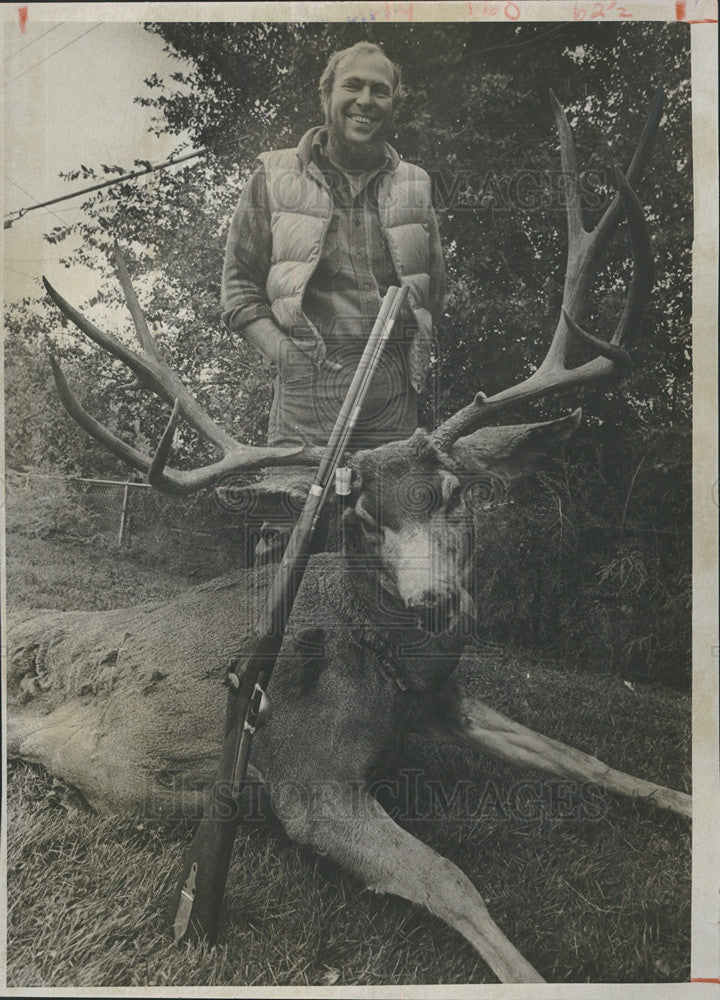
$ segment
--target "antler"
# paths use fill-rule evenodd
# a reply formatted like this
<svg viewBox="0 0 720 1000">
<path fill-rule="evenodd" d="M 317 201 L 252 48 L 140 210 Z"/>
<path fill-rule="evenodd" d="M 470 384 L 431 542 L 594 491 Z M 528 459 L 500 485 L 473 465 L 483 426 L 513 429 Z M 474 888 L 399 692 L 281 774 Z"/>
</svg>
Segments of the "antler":
<svg viewBox="0 0 720 1000">
<path fill-rule="evenodd" d="M 483 425 L 488 418 L 521 402 L 538 399 L 563 390 L 625 375 L 631 365 L 627 348 L 638 335 L 641 319 L 653 282 L 653 265 L 649 234 L 641 206 L 632 188 L 641 178 L 648 161 L 662 106 L 662 88 L 659 88 L 626 177 L 615 167 L 619 191 L 594 229 L 588 232 L 583 224 L 579 193 L 575 146 L 568 121 L 554 93 L 550 92 L 560 139 L 562 166 L 567 185 L 568 256 L 561 315 L 545 359 L 529 378 L 490 397 L 479 391 L 472 403 L 457 412 L 437 428 L 432 437 L 441 449 L 447 450 L 453 442 Z M 600 256 L 619 216 L 621 204 L 627 218 L 633 263 L 633 275 L 624 310 L 612 339 L 606 342 L 584 331 L 577 322 L 586 305 L 590 284 Z M 599 356 L 572 369 L 566 367 L 570 347 L 575 339 L 593 348 Z"/>
<path fill-rule="evenodd" d="M 62 297 L 43 276 L 43 281 L 48 294 L 68 319 L 92 340 L 109 353 L 126 364 L 136 377 L 129 387 L 150 390 L 173 407 L 172 415 L 153 458 L 127 444 L 85 411 L 71 390 L 55 358 L 51 356 L 50 360 L 60 398 L 71 417 L 115 455 L 133 467 L 147 474 L 148 481 L 159 489 L 171 493 L 187 493 L 212 484 L 228 473 L 263 466 L 317 462 L 317 456 L 305 447 L 258 447 L 240 443 L 215 423 L 194 398 L 164 359 L 142 313 L 117 241 L 114 248 L 120 279 L 138 337 L 144 353 L 138 354 L 98 328 Z M 222 451 L 223 459 L 191 471 L 183 471 L 166 466 L 176 426 L 181 415 L 203 436 Z"/>
</svg>

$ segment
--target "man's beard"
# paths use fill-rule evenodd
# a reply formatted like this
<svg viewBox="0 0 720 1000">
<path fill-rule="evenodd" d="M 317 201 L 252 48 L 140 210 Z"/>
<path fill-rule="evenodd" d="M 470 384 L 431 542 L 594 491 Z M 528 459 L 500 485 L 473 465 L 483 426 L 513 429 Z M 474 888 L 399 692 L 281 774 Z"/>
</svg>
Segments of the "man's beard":
<svg viewBox="0 0 720 1000">
<path fill-rule="evenodd" d="M 368 143 L 354 143 L 347 140 L 340 129 L 335 128 L 327 115 L 325 124 L 328 131 L 328 153 L 339 161 L 339 165 L 360 169 L 372 167 L 378 165 L 384 158 L 386 142 L 389 131 L 389 123 L 383 124 Z"/>
</svg>

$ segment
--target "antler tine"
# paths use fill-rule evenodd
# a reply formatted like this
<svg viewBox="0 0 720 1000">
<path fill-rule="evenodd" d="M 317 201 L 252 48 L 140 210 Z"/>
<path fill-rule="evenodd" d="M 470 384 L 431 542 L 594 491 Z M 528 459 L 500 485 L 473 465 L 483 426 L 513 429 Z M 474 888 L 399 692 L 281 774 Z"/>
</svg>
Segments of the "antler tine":
<svg viewBox="0 0 720 1000">
<path fill-rule="evenodd" d="M 631 346 L 637 338 L 643 314 L 654 282 L 654 268 L 650 235 L 645 217 L 639 201 L 629 182 L 617 167 L 615 169 L 621 200 L 628 223 L 628 229 L 633 261 L 633 274 L 624 310 L 615 333 L 612 339 L 613 343 Z"/>
<path fill-rule="evenodd" d="M 114 255 L 120 281 L 140 343 L 145 353 L 158 362 L 163 362 L 162 355 L 155 340 L 150 331 L 131 281 L 128 270 L 117 240 L 113 244 Z"/>
<path fill-rule="evenodd" d="M 576 338 L 595 350 L 600 356 L 611 360 L 619 366 L 621 374 L 626 374 L 631 368 L 630 356 L 626 348 L 635 342 L 640 331 L 642 316 L 649 297 L 654 279 L 654 272 L 649 231 L 638 199 L 619 168 L 615 167 L 620 196 L 627 220 L 633 265 L 633 273 L 624 309 L 614 334 L 610 341 L 605 341 L 587 332 L 563 309 L 563 316 L 568 327 Z M 578 370 L 588 370 L 587 365 Z"/>
<path fill-rule="evenodd" d="M 574 142 L 566 114 L 551 91 L 551 98 L 554 104 L 556 123 L 560 135 L 561 155 L 564 171 L 574 172 L 574 179 L 570 185 L 570 195 L 567 199 L 568 247 L 567 267 L 563 298 L 563 309 L 572 317 L 578 319 L 585 310 L 592 274 L 619 216 L 620 210 L 624 206 L 632 231 L 632 223 L 643 218 L 642 210 L 629 185 L 639 182 L 648 164 L 662 108 L 663 90 L 660 86 L 656 91 L 653 102 L 631 161 L 625 186 L 625 196 L 618 176 L 619 192 L 614 196 L 594 229 L 588 231 L 583 227 L 577 184 L 577 168 Z M 561 318 L 546 357 L 540 368 L 564 367 L 575 332 Z M 636 200 L 637 208 L 631 217 L 627 212 L 626 202 L 628 195 Z M 636 265 L 642 266 L 642 262 L 635 257 Z M 646 249 L 650 252 L 649 236 Z"/>
<path fill-rule="evenodd" d="M 43 284 L 48 294 L 62 312 L 80 331 L 113 356 L 125 363 L 138 377 L 150 375 L 147 364 L 140 356 L 110 335 L 106 334 L 85 317 L 62 296 L 51 284 L 47 278 L 43 276 Z M 162 395 L 162 386 L 157 386 L 158 393 Z"/>
<path fill-rule="evenodd" d="M 622 377 L 630 366 L 626 347 L 636 336 L 653 281 L 653 270 L 650 238 L 640 203 L 632 190 L 630 181 L 616 168 L 619 191 L 594 229 L 588 233 L 583 226 L 578 193 L 575 149 L 567 117 L 551 92 L 560 139 L 563 168 L 568 176 L 567 187 L 568 256 L 561 314 L 546 356 L 538 368 L 529 378 L 490 397 L 478 392 L 473 402 L 449 418 L 435 432 L 433 437 L 440 449 L 447 450 L 453 442 L 484 424 L 488 417 L 526 400 L 537 400 L 565 389 L 582 386 L 611 376 Z M 577 320 L 584 310 L 594 268 L 619 213 L 621 205 L 628 220 L 633 262 L 633 277 L 620 321 L 611 342 L 603 341 L 584 331 Z M 662 105 L 662 89 L 659 87 L 628 172 L 629 178 L 639 179 L 647 164 Z M 566 368 L 570 345 L 576 339 L 593 348 L 598 357 L 573 369 Z"/>
<path fill-rule="evenodd" d="M 172 494 L 178 494 L 188 492 L 196 487 L 189 474 L 172 469 L 164 470 L 167 453 L 166 449 L 161 465 L 158 461 L 158 455 L 153 459 L 129 445 L 89 414 L 81 405 L 72 391 L 56 359 L 51 354 L 49 358 L 59 396 L 70 416 L 91 436 L 97 440 L 113 454 L 134 468 L 147 474 L 148 480 L 161 491 Z M 172 441 L 172 434 L 166 430 L 157 453 L 160 453 L 164 440 Z M 172 411 L 175 417 L 177 407 Z M 220 471 L 215 478 L 219 478 Z"/>
<path fill-rule="evenodd" d="M 146 473 L 149 482 L 163 492 L 173 495 L 187 494 L 203 487 L 211 486 L 221 478 L 231 473 L 271 465 L 317 463 L 318 458 L 316 451 L 299 448 L 269 448 L 246 446 L 243 454 L 232 453 L 215 463 L 196 470 L 184 471 L 165 467 L 180 410 L 177 401 L 154 458 L 130 446 L 93 417 L 84 409 L 72 391 L 56 359 L 50 354 L 49 359 L 60 398 L 70 416 L 90 435 L 117 457 L 139 471 Z"/>
<path fill-rule="evenodd" d="M 176 400 L 169 420 L 147 472 L 148 481 L 161 491 L 176 494 L 187 494 L 200 488 L 212 486 L 220 479 L 230 474 L 270 465 L 303 464 L 318 464 L 322 450 L 299 447 L 258 447 L 238 444 L 234 450 L 228 452 L 221 460 L 195 470 L 183 471 L 165 467 L 171 450 L 174 434 L 182 409 L 180 402 Z"/>
<path fill-rule="evenodd" d="M 584 229 L 579 193 L 579 189 L 576 150 L 573 136 L 567 117 L 554 92 L 550 90 L 549 92 L 560 140 L 561 163 L 564 183 L 569 235 L 571 241 L 577 239 Z"/>
<path fill-rule="evenodd" d="M 90 435 L 101 443 L 115 455 L 133 467 L 146 473 L 150 466 L 150 458 L 124 442 L 88 413 L 81 405 L 71 389 L 57 361 L 54 356 L 48 355 L 60 399 L 70 416 Z"/>
<path fill-rule="evenodd" d="M 155 454 L 148 470 L 147 478 L 149 483 L 158 488 L 162 488 L 164 480 L 166 464 L 171 451 L 176 428 L 178 424 L 180 413 L 179 403 L 176 399 L 170 418 L 162 436 Z"/>
<path fill-rule="evenodd" d="M 287 447 L 259 447 L 241 444 L 220 428 L 205 412 L 162 358 L 149 332 L 143 333 L 144 316 L 136 328 L 144 347 L 151 343 L 155 349 L 152 357 L 143 357 L 97 327 L 64 299 L 43 276 L 46 290 L 58 307 L 83 333 L 113 356 L 124 362 L 134 373 L 140 384 L 153 390 L 159 397 L 173 406 L 173 415 L 156 454 L 153 459 L 128 445 L 85 411 L 72 392 L 57 362 L 50 358 L 60 398 L 70 415 L 91 435 L 118 457 L 135 468 L 152 475 L 153 485 L 167 492 L 186 493 L 214 483 L 221 477 L 232 472 L 272 465 L 317 463 L 317 452 L 302 445 Z M 173 434 L 168 432 L 171 424 L 173 432 L 180 413 L 196 429 L 224 452 L 221 460 L 191 471 L 184 471 L 166 467 Z M 127 281 L 123 283 L 131 310 L 134 295 L 125 270 Z M 120 256 L 121 273 L 124 266 Z"/>
<path fill-rule="evenodd" d="M 648 165 L 662 110 L 664 93 L 663 87 L 659 86 L 656 91 L 653 102 L 635 151 L 626 174 L 628 186 L 632 188 L 641 180 Z M 620 192 L 612 201 L 596 226 L 594 231 L 599 241 L 604 241 L 610 234 L 619 214 L 622 200 Z"/>
<path fill-rule="evenodd" d="M 194 428 L 222 450 L 230 450 L 241 446 L 208 416 L 184 386 L 178 377 L 162 359 L 145 358 L 123 344 L 114 337 L 103 332 L 71 305 L 53 287 L 47 279 L 43 277 L 44 285 L 50 296 L 63 313 L 87 336 L 106 351 L 126 364 L 134 373 L 140 382 L 153 390 L 159 397 L 172 406 L 176 399 L 180 399 L 183 416 Z"/>
<path fill-rule="evenodd" d="M 622 367 L 624 372 L 628 372 L 631 367 L 631 359 L 627 350 L 612 341 L 608 342 L 586 331 L 574 321 L 564 308 L 562 308 L 562 315 L 568 327 L 577 340 L 586 346 L 592 348 L 600 357 L 605 358 Z"/>
</svg>

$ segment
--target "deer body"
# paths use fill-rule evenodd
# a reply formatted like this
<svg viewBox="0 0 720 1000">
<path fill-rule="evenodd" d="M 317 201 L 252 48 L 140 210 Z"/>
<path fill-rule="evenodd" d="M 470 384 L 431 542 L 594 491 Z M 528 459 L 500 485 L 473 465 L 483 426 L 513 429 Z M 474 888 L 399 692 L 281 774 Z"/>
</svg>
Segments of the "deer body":
<svg viewBox="0 0 720 1000">
<path fill-rule="evenodd" d="M 9 753 L 45 764 L 54 774 L 78 788 L 92 805 L 101 810 L 143 810 L 196 814 L 202 805 L 200 792 L 215 776 L 221 740 L 225 681 L 232 659 L 253 627 L 272 580 L 274 566 L 241 571 L 192 588 L 174 600 L 101 612 L 40 612 L 16 617 L 8 650 L 11 703 Z M 318 779 L 366 781 L 373 772 L 387 766 L 386 749 L 399 746 L 425 695 L 436 690 L 454 669 L 468 636 L 459 631 L 434 635 L 421 628 L 415 615 L 403 615 L 401 601 L 379 588 L 373 568 L 331 553 L 313 556 L 303 580 L 269 690 L 275 709 L 268 725 L 259 731 L 253 754 L 254 767 L 272 782 L 314 773 Z M 343 748 L 327 741 L 328 732 L 353 733 Z"/>
<path fill-rule="evenodd" d="M 415 522 L 406 516 L 397 533 L 426 537 L 427 558 L 416 560 L 411 577 L 426 603 L 401 598 L 391 558 L 398 548 L 380 546 L 368 510 L 358 501 L 360 513 L 349 511 L 350 551 L 313 556 L 303 579 L 269 689 L 274 714 L 256 736 L 251 772 L 290 837 L 341 864 L 369 888 L 402 896 L 431 910 L 466 937 L 503 981 L 542 981 L 537 973 L 493 922 L 479 893 L 458 868 L 397 825 L 371 794 L 372 782 L 399 764 L 406 735 L 414 731 L 561 777 L 596 783 L 623 795 L 650 799 L 661 807 L 690 816 L 690 796 L 617 772 L 592 757 L 525 728 L 465 694 L 453 675 L 469 634 L 463 604 L 463 544 L 448 547 L 460 563 L 442 562 L 436 577 L 437 553 L 432 534 L 448 537 L 439 512 Z M 217 768 L 222 731 L 225 676 L 259 612 L 273 576 L 273 566 L 239 572 L 193 588 L 175 600 L 104 612 L 37 613 L 15 623 L 10 643 L 8 754 L 38 763 L 77 788 L 97 809 L 156 815 L 198 815 Z M 429 497 L 457 514 L 449 534 L 457 538 L 469 529 L 469 512 L 441 487 L 449 472 L 427 467 L 429 451 L 416 443 L 383 446 L 397 485 L 397 464 L 425 455 L 423 503 Z M 379 449 L 356 462 L 371 483 L 367 460 L 383 476 L 383 455 Z M 513 433 L 516 442 L 541 430 L 556 436 L 558 421 Z M 427 598 L 434 578 L 439 580 L 434 604 Z M 448 593 L 450 570 L 455 570 L 455 589 Z M 559 421 L 565 431 L 576 422 Z M 432 490 L 433 470 L 440 486 Z"/>
<path fill-rule="evenodd" d="M 690 816 L 690 796 L 613 770 L 588 755 L 533 732 L 465 694 L 452 677 L 476 612 L 469 592 L 473 550 L 481 532 L 472 508 L 472 486 L 479 478 L 516 476 L 576 428 L 580 411 L 551 422 L 490 427 L 487 420 L 525 401 L 624 375 L 652 283 L 650 239 L 638 199 L 632 190 L 646 165 L 661 109 L 658 95 L 625 180 L 618 171 L 619 191 L 592 232 L 583 228 L 573 142 L 567 120 L 555 100 L 563 168 L 567 177 L 568 261 L 562 312 L 546 357 L 531 377 L 487 399 L 482 392 L 434 431 L 353 455 L 352 503 L 344 517 L 347 551 L 313 557 L 300 588 L 269 690 L 275 711 L 253 747 L 253 766 L 289 836 L 334 859 L 375 891 L 395 893 L 428 908 L 465 936 L 502 981 L 540 982 L 540 977 L 493 922 L 478 891 L 455 866 L 396 825 L 369 791 L 371 780 L 399 756 L 405 734 L 414 730 L 557 776 L 596 783 L 616 793 L 650 799 L 660 807 Z M 27 617 L 17 625 L 12 638 L 10 753 L 39 762 L 79 788 L 100 808 L 136 809 L 150 795 L 163 810 L 199 812 L 201 790 L 213 779 L 222 729 L 222 681 L 256 618 L 273 571 L 243 572 L 194 589 L 173 602 L 91 614 L 72 613 Z M 139 355 L 91 324 L 48 285 L 50 296 L 81 330 L 133 370 L 140 388 L 151 388 L 175 409 L 154 459 L 123 442 L 84 411 L 53 361 L 60 398 L 83 427 L 162 490 L 179 493 L 215 484 L 225 473 L 262 466 L 318 462 L 311 448 L 253 448 L 233 440 L 205 414 L 161 356 L 145 322 L 118 251 L 119 272 L 144 354 Z M 576 322 L 585 307 L 592 273 L 622 208 L 629 224 L 634 271 L 625 309 L 609 342 L 587 333 Z M 222 460 L 188 473 L 166 466 L 175 427 L 180 415 L 224 452 Z M 571 342 L 591 348 L 596 357 L 573 368 L 566 366 Z"/>
</svg>

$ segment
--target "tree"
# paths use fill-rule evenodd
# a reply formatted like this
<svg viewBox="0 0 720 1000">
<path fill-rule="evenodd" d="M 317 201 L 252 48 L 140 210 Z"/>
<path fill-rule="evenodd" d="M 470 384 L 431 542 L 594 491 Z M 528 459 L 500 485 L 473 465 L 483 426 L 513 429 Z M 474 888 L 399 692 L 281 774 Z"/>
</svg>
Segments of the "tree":
<svg viewBox="0 0 720 1000">
<path fill-rule="evenodd" d="M 375 24 L 300 24 L 156 23 L 146 26 L 165 40 L 169 55 L 191 62 L 192 71 L 147 79 L 148 93 L 138 100 L 155 110 L 155 130 L 186 137 L 211 151 L 203 162 L 104 191 L 85 203 L 88 219 L 52 232 L 53 242 L 79 230 L 84 247 L 70 258 L 97 267 L 104 276 L 92 305 L 115 304 L 120 293 L 103 260 L 116 236 L 127 251 L 132 273 L 141 275 L 142 304 L 184 378 L 249 441 L 261 440 L 270 399 L 267 375 L 259 359 L 219 323 L 219 286 L 224 238 L 237 195 L 260 150 L 294 144 L 319 117 L 316 84 L 329 53 L 364 37 L 380 43 L 402 67 L 409 96 L 398 116 L 396 144 L 403 155 L 424 165 L 433 175 L 450 280 L 445 320 L 441 327 L 442 359 L 424 409 L 427 419 L 444 415 L 481 386 L 491 392 L 526 374 L 542 356 L 557 316 L 564 265 L 564 210 L 559 193 L 559 155 L 547 92 L 552 86 L 575 126 L 580 164 L 587 168 L 588 205 L 603 206 L 608 196 L 612 163 L 626 163 L 659 81 L 667 90 L 663 137 L 641 195 L 651 217 L 658 277 L 630 390 L 591 404 L 602 419 L 687 421 L 690 401 L 689 316 L 690 301 L 691 189 L 688 27 L 653 23 L 529 25 L 419 24 L 389 28 Z M 596 284 L 595 305 L 589 323 L 604 331 L 615 319 L 629 269 L 622 234 Z M 137 416 L 147 432 L 155 434 L 157 416 L 147 425 Z"/>
<path fill-rule="evenodd" d="M 101 474 L 116 469 L 116 464 L 101 446 L 88 437 L 60 406 L 47 355 L 49 346 L 47 332 L 58 321 L 47 305 L 25 299 L 7 309 L 5 328 L 5 462 L 10 469 L 29 468 L 74 474 Z M 84 395 L 87 405 L 111 424 L 117 423 L 118 405 L 101 387 L 108 376 L 108 364 L 100 355 L 80 350 L 74 342 L 62 337 L 55 342 L 53 350 L 76 381 L 85 386 Z"/>
</svg>

